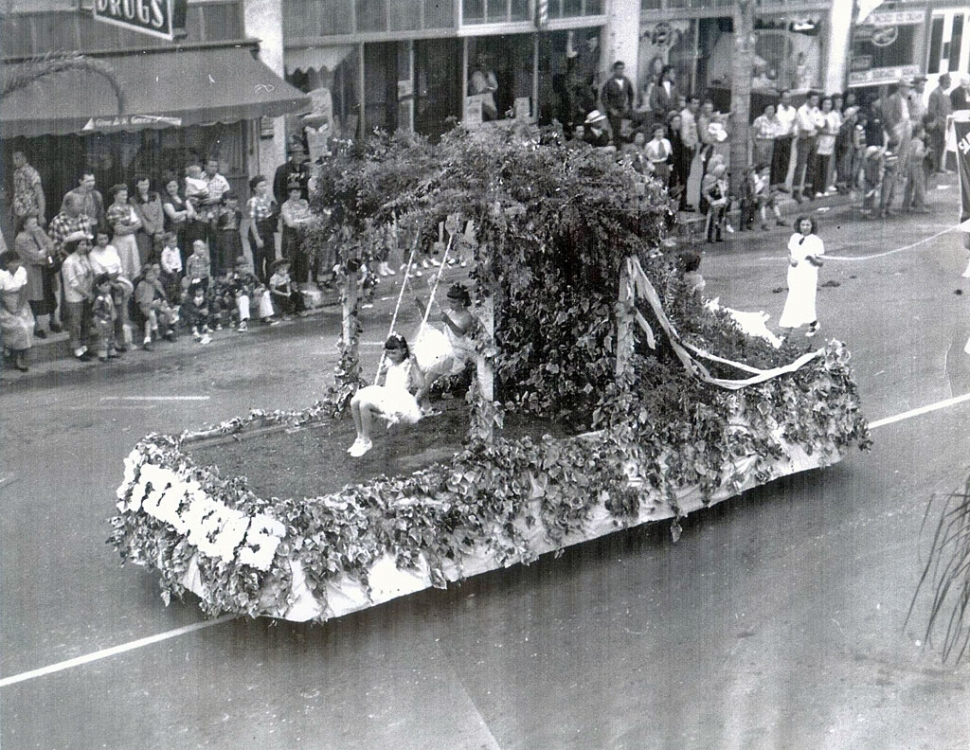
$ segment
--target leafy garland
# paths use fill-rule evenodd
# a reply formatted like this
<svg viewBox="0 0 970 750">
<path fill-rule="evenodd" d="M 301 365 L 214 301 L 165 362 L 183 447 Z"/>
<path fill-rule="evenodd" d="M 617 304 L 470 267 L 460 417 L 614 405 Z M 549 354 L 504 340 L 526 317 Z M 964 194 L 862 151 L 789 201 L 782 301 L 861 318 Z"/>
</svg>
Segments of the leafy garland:
<svg viewBox="0 0 970 750">
<path fill-rule="evenodd" d="M 579 438 L 476 442 L 458 454 L 450 465 L 436 465 L 407 477 L 381 478 L 317 498 L 259 499 L 241 478 L 223 479 L 213 467 L 198 467 L 181 450 L 183 439 L 156 435 L 146 437 L 129 456 L 110 542 L 124 559 L 160 571 L 164 599 L 184 594 L 184 578 L 194 565 L 203 584 L 202 609 L 211 616 L 222 612 L 280 615 L 294 602 L 292 561 L 299 562 L 313 596 L 325 606 L 328 587 L 347 575 L 369 588 L 368 572 L 387 553 L 401 569 L 416 569 L 427 562 L 434 585 L 445 586 L 445 568 L 486 552 L 501 564 L 532 561 L 537 555 L 534 542 L 521 530 L 538 527 L 541 537 L 560 547 L 570 535 L 580 534 L 597 506 L 604 506 L 618 528 L 635 520 L 643 503 L 665 503 L 678 515 L 677 492 L 696 485 L 706 500 L 723 487 L 736 490 L 750 478 L 763 483 L 791 444 L 819 453 L 824 466 L 854 442 L 865 448 L 869 439 L 843 345 L 831 341 L 823 355 L 794 375 L 758 385 L 755 393 L 717 391 L 713 400 L 697 401 L 687 382 L 656 387 L 652 402 L 626 387 L 631 378 L 617 383 L 613 411 L 599 416 L 608 428 Z M 279 545 L 265 570 L 239 560 L 214 559 L 189 542 L 193 530 L 179 529 L 141 510 L 139 493 L 152 494 L 140 480 L 146 465 L 172 470 L 182 482 L 195 481 L 210 498 L 251 518 L 261 514 L 282 523 Z M 195 435 L 234 434 L 270 424 L 307 424 L 329 413 L 318 404 L 301 412 L 255 412 L 245 419 L 233 420 Z M 668 418 L 659 423 L 650 414 L 662 402 Z"/>
</svg>

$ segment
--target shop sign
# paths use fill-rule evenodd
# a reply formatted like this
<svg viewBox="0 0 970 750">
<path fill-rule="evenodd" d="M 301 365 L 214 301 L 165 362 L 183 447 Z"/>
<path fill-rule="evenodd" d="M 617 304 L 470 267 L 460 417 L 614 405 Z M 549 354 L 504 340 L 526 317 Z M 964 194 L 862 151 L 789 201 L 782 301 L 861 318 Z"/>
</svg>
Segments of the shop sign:
<svg viewBox="0 0 970 750">
<path fill-rule="evenodd" d="M 133 31 L 172 41 L 185 35 L 185 22 L 188 0 L 93 0 L 93 15 L 96 20 L 106 23 L 123 27 Z"/>
<path fill-rule="evenodd" d="M 896 83 L 902 78 L 916 76 L 921 72 L 918 65 L 905 65 L 870 69 L 862 71 L 853 71 L 849 73 L 849 86 L 865 86 Z"/>
<path fill-rule="evenodd" d="M 899 30 L 899 26 L 886 26 L 876 28 L 871 35 L 869 42 L 877 47 L 887 47 L 893 44 L 898 39 Z"/>
<path fill-rule="evenodd" d="M 143 115 L 125 115 L 110 117 L 94 117 L 89 119 L 82 129 L 82 132 L 120 130 L 161 126 L 166 127 L 181 127 L 183 118 L 178 117 Z"/>
<path fill-rule="evenodd" d="M 865 25 L 880 26 L 919 25 L 925 23 L 925 13 L 921 10 L 911 10 L 907 11 L 892 11 L 872 13 L 865 21 Z"/>
<path fill-rule="evenodd" d="M 862 54 L 864 55 L 856 55 L 852 57 L 851 66 L 851 71 L 865 71 L 871 69 L 873 60 L 872 55 Z"/>
</svg>

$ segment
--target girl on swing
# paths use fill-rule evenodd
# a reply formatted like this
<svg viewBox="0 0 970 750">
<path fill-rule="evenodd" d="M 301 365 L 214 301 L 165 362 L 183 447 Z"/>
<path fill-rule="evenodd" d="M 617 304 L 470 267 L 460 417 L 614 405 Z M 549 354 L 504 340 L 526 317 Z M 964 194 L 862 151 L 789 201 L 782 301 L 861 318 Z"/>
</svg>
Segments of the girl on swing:
<svg viewBox="0 0 970 750">
<path fill-rule="evenodd" d="M 391 334 L 384 345 L 385 353 L 378 379 L 383 378 L 383 384 L 367 386 L 358 390 L 351 400 L 351 408 L 357 435 L 356 440 L 348 450 L 350 456 L 357 458 L 367 453 L 372 447 L 371 433 L 374 417 L 385 418 L 388 427 L 399 422 L 413 424 L 420 420 L 422 415 L 418 402 L 412 392 L 424 389 L 424 378 L 404 337 L 398 334 Z"/>
<path fill-rule="evenodd" d="M 421 330 L 415 343 L 415 356 L 425 378 L 425 383 L 418 391 L 416 397 L 423 414 L 431 413 L 429 393 L 434 382 L 442 376 L 461 374 L 467 363 L 475 357 L 475 346 L 470 334 L 475 320 L 468 309 L 471 305 L 470 294 L 464 285 L 457 283 L 452 285 L 447 294 L 447 308 L 441 310 L 439 320 L 444 323 L 444 332 L 428 327 Z M 415 301 L 422 314 L 427 315 L 427 305 L 417 296 Z"/>
</svg>

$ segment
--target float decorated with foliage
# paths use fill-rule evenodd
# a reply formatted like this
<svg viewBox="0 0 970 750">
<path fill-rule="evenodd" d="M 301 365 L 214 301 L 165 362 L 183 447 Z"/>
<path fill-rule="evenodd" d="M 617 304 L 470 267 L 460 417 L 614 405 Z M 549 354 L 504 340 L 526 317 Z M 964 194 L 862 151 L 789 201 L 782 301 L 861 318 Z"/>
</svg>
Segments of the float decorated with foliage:
<svg viewBox="0 0 970 750">
<path fill-rule="evenodd" d="M 813 348 L 789 341 L 778 348 L 741 330 L 729 313 L 706 308 L 685 281 L 680 252 L 667 240 L 672 218 L 663 188 L 614 156 L 512 127 L 472 135 L 457 129 L 434 144 L 413 136 L 376 136 L 360 143 L 341 143 L 317 183 L 313 207 L 329 221 L 307 240 L 316 253 L 336 243 L 342 269 L 344 320 L 334 384 L 316 404 L 299 412 L 262 412 L 178 436 L 149 435 L 127 457 L 109 541 L 125 560 L 159 572 L 164 600 L 194 592 L 207 615 L 227 613 L 322 621 L 416 591 L 515 564 L 636 524 L 668 519 L 675 541 L 684 515 L 784 475 L 834 464 L 853 445 L 866 449 L 870 439 L 844 345 L 835 340 Z M 382 475 L 297 497 L 259 497 L 242 476 L 223 476 L 217 465 L 195 460 L 191 445 L 227 436 L 240 440 L 275 429 L 285 433 L 345 417 L 348 400 L 364 380 L 357 344 L 359 295 L 368 270 L 391 247 L 410 260 L 429 250 L 472 257 L 475 368 L 442 384 L 466 394 L 468 435 L 449 457 L 397 476 Z M 288 469 L 323 474 L 329 463 L 352 460 L 335 444 L 312 465 Z M 520 426 L 515 435 L 505 434 L 505 416 L 514 414 Z"/>
</svg>

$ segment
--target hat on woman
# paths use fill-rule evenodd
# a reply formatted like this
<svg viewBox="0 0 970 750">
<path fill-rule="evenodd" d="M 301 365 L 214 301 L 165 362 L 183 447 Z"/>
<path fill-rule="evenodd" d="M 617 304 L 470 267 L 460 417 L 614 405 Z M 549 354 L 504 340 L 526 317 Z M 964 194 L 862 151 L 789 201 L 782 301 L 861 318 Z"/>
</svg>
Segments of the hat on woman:
<svg viewBox="0 0 970 750">
<path fill-rule="evenodd" d="M 589 125 L 597 123 L 607 119 L 606 116 L 599 111 L 595 109 L 588 114 L 584 123 L 585 125 Z"/>
</svg>

